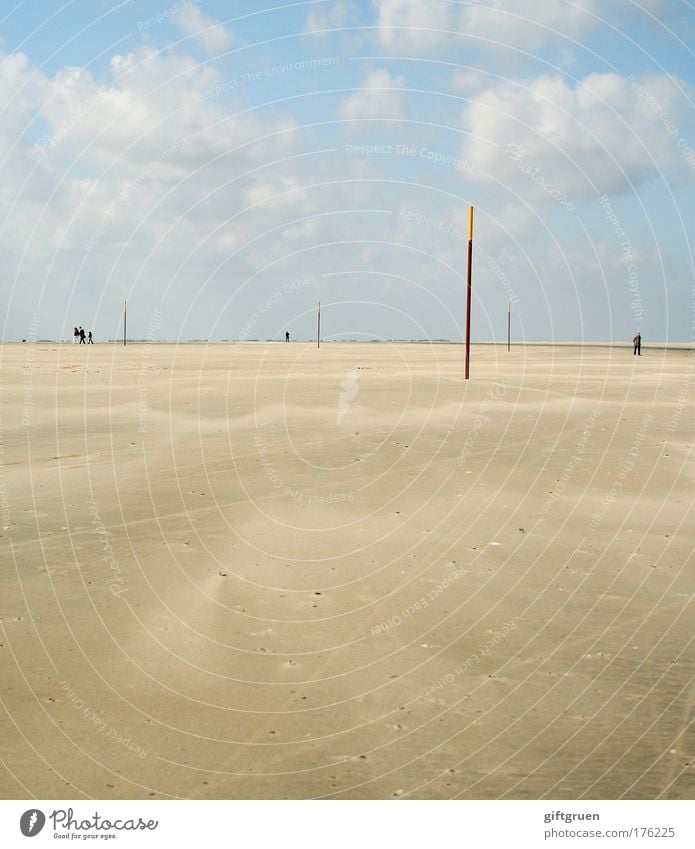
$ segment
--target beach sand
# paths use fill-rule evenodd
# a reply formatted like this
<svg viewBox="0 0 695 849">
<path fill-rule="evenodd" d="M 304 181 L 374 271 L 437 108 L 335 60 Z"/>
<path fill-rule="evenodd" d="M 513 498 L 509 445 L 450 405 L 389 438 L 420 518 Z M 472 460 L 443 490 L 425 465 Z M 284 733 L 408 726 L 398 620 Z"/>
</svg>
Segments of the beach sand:
<svg viewBox="0 0 695 849">
<path fill-rule="evenodd" d="M 470 382 L 463 381 L 463 348 L 458 345 L 281 343 L 63 346 L 50 343 L 0 346 L 0 541 L 1 795 L 5 798 L 692 798 L 695 793 L 694 570 L 693 354 L 645 348 L 639 359 L 626 347 L 473 346 Z"/>
</svg>

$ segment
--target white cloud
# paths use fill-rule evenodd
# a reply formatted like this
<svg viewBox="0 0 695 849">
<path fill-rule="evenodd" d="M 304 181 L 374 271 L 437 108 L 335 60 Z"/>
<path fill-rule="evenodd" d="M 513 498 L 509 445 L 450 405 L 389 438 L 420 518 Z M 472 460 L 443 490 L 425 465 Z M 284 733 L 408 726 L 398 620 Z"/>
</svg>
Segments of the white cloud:
<svg viewBox="0 0 695 849">
<path fill-rule="evenodd" d="M 455 17 L 451 4 L 437 0 L 427 3 L 417 0 L 373 0 L 378 12 L 377 20 L 378 36 L 382 46 L 389 50 L 411 49 L 426 50 L 433 48 L 441 41 L 442 34 L 436 30 L 448 30 L 455 25 Z"/>
<path fill-rule="evenodd" d="M 403 94 L 399 89 L 405 88 L 405 82 L 403 76 L 392 76 L 387 69 L 375 69 L 368 73 L 362 85 L 355 93 L 344 99 L 339 108 L 340 117 L 349 121 L 377 118 L 402 118 L 404 113 Z"/>
<path fill-rule="evenodd" d="M 574 0 L 570 3 L 560 0 L 545 0 L 541 3 L 531 4 L 526 0 L 482 0 L 465 4 L 440 0 L 373 0 L 377 13 L 378 38 L 383 48 L 395 52 L 403 50 L 423 52 L 439 49 L 455 34 L 482 39 L 488 49 L 496 43 L 533 51 L 548 43 L 570 39 L 581 40 L 609 14 L 619 16 L 629 12 L 639 12 L 641 7 L 655 12 L 664 5 L 663 0 L 644 0 L 640 3 L 629 0 L 620 0 L 608 8 L 597 0 Z M 450 43 L 460 46 L 460 39 Z"/>
<path fill-rule="evenodd" d="M 295 176 L 273 175 L 254 178 L 243 193 L 244 198 L 249 205 L 271 203 L 276 208 L 283 206 L 293 209 L 296 215 L 299 210 L 306 211 L 307 194 Z"/>
<path fill-rule="evenodd" d="M 322 232 L 321 219 L 311 218 L 283 229 L 282 237 L 286 243 L 316 244 L 319 240 L 319 236 Z"/>
<path fill-rule="evenodd" d="M 220 53 L 227 49 L 233 42 L 232 36 L 224 26 L 202 12 L 198 5 L 191 2 L 186 2 L 178 6 L 172 17 L 175 24 L 184 35 L 193 36 L 200 44 L 206 52 L 212 55 Z"/>
<path fill-rule="evenodd" d="M 502 82 L 476 95 L 464 112 L 464 128 L 470 132 L 463 144 L 463 156 L 475 165 L 480 180 L 495 179 L 533 200 L 570 198 L 622 191 L 662 173 L 668 178 L 693 180 L 695 172 L 687 157 L 688 138 L 695 144 L 695 121 L 679 127 L 675 136 L 670 116 L 693 114 L 683 106 L 685 99 L 672 79 L 664 75 L 654 75 L 632 80 L 613 74 L 590 74 L 573 87 L 559 75 L 544 75 L 522 83 Z"/>
<path fill-rule="evenodd" d="M 449 83 L 451 90 L 457 93 L 463 93 L 469 95 L 486 87 L 490 79 L 489 75 L 483 73 L 476 70 L 468 69 L 457 69 L 452 72 Z"/>
<path fill-rule="evenodd" d="M 328 34 L 326 31 L 338 29 L 347 25 L 355 19 L 355 14 L 352 5 L 342 0 L 338 0 L 330 5 L 323 4 L 310 10 L 306 19 L 304 32 L 320 38 Z"/>
<path fill-rule="evenodd" d="M 529 7 L 528 0 L 488 0 L 463 9 L 458 23 L 463 33 L 508 44 L 522 46 L 527 50 L 533 50 L 545 43 L 562 37 L 581 38 L 595 23 L 593 16 L 601 9 L 598 0 L 573 0 L 572 4 L 559 0 L 549 0 Z"/>
</svg>

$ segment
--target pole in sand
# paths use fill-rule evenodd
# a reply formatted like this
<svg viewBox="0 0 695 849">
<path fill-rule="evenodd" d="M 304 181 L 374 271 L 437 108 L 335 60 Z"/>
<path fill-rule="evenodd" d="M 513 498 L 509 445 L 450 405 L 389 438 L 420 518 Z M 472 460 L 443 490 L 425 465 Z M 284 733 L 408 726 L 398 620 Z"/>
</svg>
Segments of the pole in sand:
<svg viewBox="0 0 695 849">
<path fill-rule="evenodd" d="M 473 229 L 473 205 L 469 209 L 468 243 L 467 262 L 467 287 L 466 310 L 466 337 L 465 360 L 465 380 L 469 379 L 470 340 L 471 295 L 472 285 L 472 251 Z"/>
<path fill-rule="evenodd" d="M 508 352 L 510 351 L 511 329 L 511 303 L 512 302 L 508 301 L 508 320 L 507 324 L 508 334 Z"/>
<path fill-rule="evenodd" d="M 318 302 L 317 317 L 317 348 L 320 348 L 320 323 L 321 319 L 320 308 L 320 301 Z"/>
<path fill-rule="evenodd" d="M 125 348 L 126 342 L 127 320 L 127 302 L 128 301 L 124 300 L 124 318 L 123 325 L 124 323 L 123 338 L 123 344 Z"/>
</svg>

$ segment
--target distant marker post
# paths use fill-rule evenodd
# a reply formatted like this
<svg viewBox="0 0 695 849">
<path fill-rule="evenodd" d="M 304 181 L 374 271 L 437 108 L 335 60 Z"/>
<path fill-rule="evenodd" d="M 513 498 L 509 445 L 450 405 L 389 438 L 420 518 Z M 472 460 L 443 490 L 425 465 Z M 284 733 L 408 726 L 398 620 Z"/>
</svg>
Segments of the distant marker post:
<svg viewBox="0 0 695 849">
<path fill-rule="evenodd" d="M 320 306 L 320 302 L 319 300 L 317 311 L 317 348 L 320 348 L 320 323 L 321 319 Z"/>
<path fill-rule="evenodd" d="M 126 345 L 127 320 L 127 302 L 128 301 L 124 300 L 124 319 L 123 324 L 124 328 L 123 333 L 123 342 L 124 348 Z"/>
<path fill-rule="evenodd" d="M 466 331 L 465 364 L 465 379 L 469 380 L 470 341 L 471 300 L 472 286 L 472 252 L 473 230 L 473 206 L 469 206 L 468 235 L 467 268 L 467 286 L 466 309 Z"/>
<path fill-rule="evenodd" d="M 508 301 L 508 319 L 507 323 L 508 327 L 507 326 L 508 332 L 508 352 L 510 351 L 511 329 L 511 301 Z"/>
</svg>

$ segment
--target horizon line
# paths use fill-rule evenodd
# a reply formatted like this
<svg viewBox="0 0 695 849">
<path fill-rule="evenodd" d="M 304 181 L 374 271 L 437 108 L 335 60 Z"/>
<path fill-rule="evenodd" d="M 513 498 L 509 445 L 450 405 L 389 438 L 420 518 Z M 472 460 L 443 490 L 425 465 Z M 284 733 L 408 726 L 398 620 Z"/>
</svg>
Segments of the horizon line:
<svg viewBox="0 0 695 849">
<path fill-rule="evenodd" d="M 168 345 L 185 344 L 198 345 L 205 344 L 216 345 L 263 344 L 315 344 L 316 338 L 305 338 L 293 339 L 289 343 L 280 338 L 270 339 L 204 339 L 198 338 L 176 339 L 159 339 L 126 337 L 127 344 L 145 345 Z M 538 345 L 543 346 L 602 347 L 632 347 L 632 340 L 523 340 L 510 343 L 512 347 L 518 347 Z M 415 344 L 459 345 L 465 347 L 465 340 L 388 338 L 384 339 L 322 339 L 321 344 Z M 27 339 L 17 340 L 1 340 L 0 345 L 45 344 L 74 346 L 79 344 L 70 339 L 66 340 L 54 339 Z M 688 350 L 682 346 L 695 346 L 695 340 L 681 341 L 656 340 L 641 345 L 646 348 L 665 348 L 678 346 L 682 350 Z M 507 340 L 502 341 L 474 341 L 470 345 L 486 345 L 507 347 Z M 123 345 L 123 338 L 97 341 L 93 345 Z"/>
</svg>

